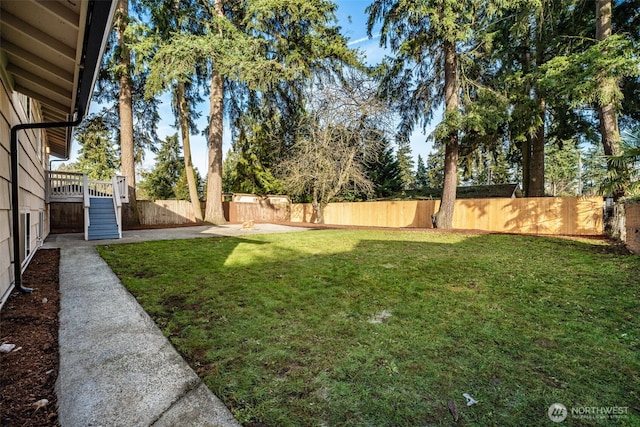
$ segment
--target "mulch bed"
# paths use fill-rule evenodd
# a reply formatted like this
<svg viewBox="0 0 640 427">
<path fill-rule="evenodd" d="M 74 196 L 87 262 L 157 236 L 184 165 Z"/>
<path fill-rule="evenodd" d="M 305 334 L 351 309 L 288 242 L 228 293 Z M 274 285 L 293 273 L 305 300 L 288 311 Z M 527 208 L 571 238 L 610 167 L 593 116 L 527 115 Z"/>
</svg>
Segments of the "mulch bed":
<svg viewBox="0 0 640 427">
<path fill-rule="evenodd" d="M 32 294 L 23 294 L 14 290 L 0 311 L 0 344 L 7 343 L 15 344 L 15 349 L 9 353 L 0 353 L 0 426 L 58 426 L 57 401 L 55 387 L 59 366 L 58 332 L 59 294 L 59 267 L 60 251 L 56 249 L 39 249 L 23 275 L 23 286 L 33 288 Z"/>
</svg>

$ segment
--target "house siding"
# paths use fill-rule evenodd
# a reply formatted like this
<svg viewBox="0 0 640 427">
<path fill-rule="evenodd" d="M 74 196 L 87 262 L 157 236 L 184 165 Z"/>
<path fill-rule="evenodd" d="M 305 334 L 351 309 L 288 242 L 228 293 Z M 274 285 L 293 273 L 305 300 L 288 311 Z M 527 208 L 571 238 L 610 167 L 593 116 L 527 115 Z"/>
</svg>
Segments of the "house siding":
<svg viewBox="0 0 640 427">
<path fill-rule="evenodd" d="M 14 281 L 13 261 L 13 247 L 11 200 L 10 141 L 10 131 L 12 126 L 23 123 L 41 121 L 38 103 L 12 91 L 4 80 L 1 80 L 0 95 L 0 308 L 6 299 Z M 49 233 L 48 209 L 45 200 L 45 166 L 49 158 L 45 152 L 46 134 L 43 130 L 27 130 L 18 133 L 19 163 L 18 173 L 20 190 L 19 199 L 20 214 L 30 212 L 30 255 L 22 260 L 24 269 L 33 255 Z M 44 224 L 40 227 L 40 219 L 43 218 Z M 30 102 L 29 107 L 27 112 L 26 102 Z"/>
</svg>

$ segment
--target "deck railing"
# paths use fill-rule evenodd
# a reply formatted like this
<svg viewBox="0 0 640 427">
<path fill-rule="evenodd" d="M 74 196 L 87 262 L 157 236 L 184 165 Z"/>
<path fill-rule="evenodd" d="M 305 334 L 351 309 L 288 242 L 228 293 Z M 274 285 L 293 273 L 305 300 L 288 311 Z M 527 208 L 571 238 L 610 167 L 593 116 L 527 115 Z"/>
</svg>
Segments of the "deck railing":
<svg viewBox="0 0 640 427">
<path fill-rule="evenodd" d="M 46 181 L 46 202 L 81 202 L 83 193 L 83 173 L 67 172 L 47 171 L 48 178 Z"/>
<path fill-rule="evenodd" d="M 122 197 L 120 193 L 120 183 L 118 179 L 119 177 L 114 177 L 112 181 L 113 181 L 113 185 L 112 185 L 114 193 L 113 198 L 114 207 L 114 211 L 116 215 L 116 221 L 118 230 L 119 238 L 122 238 Z"/>
<path fill-rule="evenodd" d="M 48 203 L 57 202 L 84 202 L 85 185 L 89 197 L 100 197 L 111 198 L 114 194 L 118 194 L 120 203 L 128 203 L 128 187 L 126 177 L 121 176 L 117 176 L 111 181 L 105 181 L 89 180 L 81 173 L 73 172 L 47 171 L 48 179 L 46 180 L 47 186 L 46 200 Z M 117 186 L 117 191 L 114 191 L 114 186 Z"/>
</svg>

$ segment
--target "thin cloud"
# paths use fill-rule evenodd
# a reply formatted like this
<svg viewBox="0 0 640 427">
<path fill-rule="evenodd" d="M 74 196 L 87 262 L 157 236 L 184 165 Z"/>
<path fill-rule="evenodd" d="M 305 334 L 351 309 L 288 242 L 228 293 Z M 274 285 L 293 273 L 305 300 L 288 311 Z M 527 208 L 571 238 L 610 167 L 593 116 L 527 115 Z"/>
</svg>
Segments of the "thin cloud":
<svg viewBox="0 0 640 427">
<path fill-rule="evenodd" d="M 379 38 L 380 37 L 380 33 L 378 33 L 370 37 L 364 37 L 348 42 L 347 45 L 350 46 L 362 43 L 363 42 Z"/>
</svg>

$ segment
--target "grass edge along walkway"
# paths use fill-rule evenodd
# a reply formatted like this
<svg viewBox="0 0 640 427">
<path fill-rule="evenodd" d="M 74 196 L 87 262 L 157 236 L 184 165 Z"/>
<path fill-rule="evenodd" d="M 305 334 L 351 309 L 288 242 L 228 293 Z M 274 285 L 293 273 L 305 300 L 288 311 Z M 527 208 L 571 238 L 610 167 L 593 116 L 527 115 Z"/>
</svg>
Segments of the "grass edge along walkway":
<svg viewBox="0 0 640 427">
<path fill-rule="evenodd" d="M 621 425 L 639 425 L 640 355 L 639 298 L 640 257 L 618 253 L 604 242 L 507 235 L 478 235 L 366 230 L 327 230 L 298 233 L 101 246 L 100 253 L 213 392 L 227 404 L 239 421 L 248 426 L 347 425 L 452 425 L 451 405 L 467 425 L 553 425 L 546 414 L 550 405 L 557 402 L 569 408 L 600 407 L 625 407 L 628 412 L 614 421 Z M 613 421 L 569 415 L 571 425 L 589 425 Z M 479 403 L 468 408 L 463 393 L 471 394 Z"/>
</svg>

